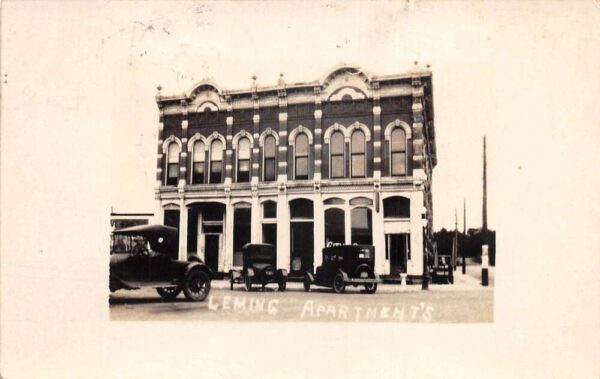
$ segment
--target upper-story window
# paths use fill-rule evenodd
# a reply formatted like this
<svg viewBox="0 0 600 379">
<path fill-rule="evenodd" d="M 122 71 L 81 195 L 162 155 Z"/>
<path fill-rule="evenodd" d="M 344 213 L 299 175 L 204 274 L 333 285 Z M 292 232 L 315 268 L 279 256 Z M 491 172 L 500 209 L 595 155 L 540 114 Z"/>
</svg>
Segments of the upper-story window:
<svg viewBox="0 0 600 379">
<path fill-rule="evenodd" d="M 351 177 L 366 177 L 366 171 L 365 166 L 366 160 L 365 153 L 366 149 L 365 144 L 365 135 L 361 130 L 357 130 L 352 133 L 351 140 Z"/>
<path fill-rule="evenodd" d="M 336 131 L 331 135 L 330 144 L 330 178 L 344 178 L 344 134 L 340 131 Z"/>
<path fill-rule="evenodd" d="M 209 183 L 222 183 L 222 175 L 223 165 L 222 161 L 223 155 L 223 144 L 220 140 L 216 139 L 212 141 L 210 151 L 210 170 Z"/>
<path fill-rule="evenodd" d="M 396 176 L 406 175 L 407 171 L 406 170 L 406 135 L 404 130 L 400 127 L 397 127 L 392 130 L 391 137 L 390 152 L 391 175 Z"/>
<path fill-rule="evenodd" d="M 295 179 L 308 179 L 308 148 L 309 142 L 308 137 L 305 133 L 301 133 L 296 136 L 295 142 Z"/>
<path fill-rule="evenodd" d="M 245 137 L 239 139 L 237 147 L 237 182 L 250 182 L 250 140 Z"/>
<path fill-rule="evenodd" d="M 169 144 L 167 152 L 167 168 L 166 185 L 177 185 L 178 178 L 180 149 L 178 144 L 174 142 Z"/>
<path fill-rule="evenodd" d="M 205 145 L 203 141 L 198 141 L 194 143 L 193 150 L 193 159 L 192 184 L 200 184 L 204 183 L 205 169 Z"/>
<path fill-rule="evenodd" d="M 264 157 L 263 172 L 263 177 L 264 181 L 275 181 L 276 164 L 275 155 L 276 157 L 276 141 L 275 136 L 269 135 L 264 139 L 263 152 Z"/>
</svg>

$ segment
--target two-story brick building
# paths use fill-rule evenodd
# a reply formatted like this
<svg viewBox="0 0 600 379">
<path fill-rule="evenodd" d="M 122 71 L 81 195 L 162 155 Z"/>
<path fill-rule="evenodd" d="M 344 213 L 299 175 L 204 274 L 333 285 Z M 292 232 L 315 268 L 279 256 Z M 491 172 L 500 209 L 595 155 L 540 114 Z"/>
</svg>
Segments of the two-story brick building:
<svg viewBox="0 0 600 379">
<path fill-rule="evenodd" d="M 432 250 L 432 213 L 431 180 L 436 161 L 431 71 L 416 68 L 404 74 L 378 77 L 370 75 L 355 67 L 338 67 L 319 81 L 287 85 L 281 76 L 276 86 L 258 87 L 255 82 L 248 90 L 225 91 L 210 82 L 201 82 L 184 95 L 165 96 L 158 92 L 156 99 L 160 113 L 158 138 L 156 192 L 158 221 L 180 228 L 180 258 L 195 253 L 216 271 L 225 272 L 242 263 L 240 249 L 246 242 L 267 242 L 276 245 L 278 266 L 296 273 L 321 264 L 321 248 L 330 243 L 366 243 L 375 245 L 377 272 L 384 275 L 408 274 L 419 277 L 423 272 L 424 252 Z"/>
</svg>

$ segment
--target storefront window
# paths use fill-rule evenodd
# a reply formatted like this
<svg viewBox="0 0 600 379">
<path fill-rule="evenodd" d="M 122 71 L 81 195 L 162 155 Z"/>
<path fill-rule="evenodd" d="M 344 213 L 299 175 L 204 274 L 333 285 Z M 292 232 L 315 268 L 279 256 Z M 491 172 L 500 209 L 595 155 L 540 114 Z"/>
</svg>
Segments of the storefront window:
<svg viewBox="0 0 600 379">
<path fill-rule="evenodd" d="M 354 208 L 351 212 L 351 243 L 372 245 L 372 228 L 371 209 L 362 207 Z"/>
<path fill-rule="evenodd" d="M 329 209 L 325 210 L 325 246 L 328 246 L 329 243 L 345 243 L 345 217 L 343 209 L 333 208 Z"/>
</svg>

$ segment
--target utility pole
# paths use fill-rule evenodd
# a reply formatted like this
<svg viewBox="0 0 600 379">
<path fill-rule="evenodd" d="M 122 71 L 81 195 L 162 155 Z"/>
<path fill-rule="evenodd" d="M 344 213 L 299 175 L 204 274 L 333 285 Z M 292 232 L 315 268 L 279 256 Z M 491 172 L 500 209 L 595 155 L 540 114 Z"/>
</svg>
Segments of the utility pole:
<svg viewBox="0 0 600 379">
<path fill-rule="evenodd" d="M 455 207 L 455 226 L 454 241 L 453 245 L 452 258 L 453 270 L 456 270 L 457 265 L 456 262 L 458 258 L 458 227 L 457 214 L 457 210 Z"/>
<path fill-rule="evenodd" d="M 466 198 L 464 198 L 463 205 L 463 233 L 466 239 Z M 462 274 L 465 275 L 466 273 L 465 251 L 464 247 L 462 250 L 461 248 L 462 264 Z"/>
<path fill-rule="evenodd" d="M 466 198 L 464 198 L 463 201 L 463 234 L 467 235 L 466 234 L 466 202 Z"/>
<path fill-rule="evenodd" d="M 482 231 L 485 233 L 487 230 L 487 173 L 486 150 L 486 138 L 484 135 L 483 140 L 483 194 L 482 217 Z"/>
</svg>

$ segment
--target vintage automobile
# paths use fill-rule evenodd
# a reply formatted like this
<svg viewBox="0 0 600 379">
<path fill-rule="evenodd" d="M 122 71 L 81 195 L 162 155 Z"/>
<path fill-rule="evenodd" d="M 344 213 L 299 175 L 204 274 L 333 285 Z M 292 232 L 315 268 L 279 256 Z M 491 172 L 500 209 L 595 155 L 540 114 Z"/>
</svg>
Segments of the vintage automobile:
<svg viewBox="0 0 600 379">
<path fill-rule="evenodd" d="M 321 266 L 317 267 L 315 275 L 310 271 L 306 272 L 304 278 L 304 288 L 306 292 L 310 291 L 311 285 L 333 288 L 336 293 L 343 293 L 347 285 L 352 285 L 357 288 L 360 284 L 364 286 L 364 292 L 371 294 L 376 292 L 377 286 L 380 281 L 379 277 L 374 271 L 375 254 L 374 247 L 370 245 L 338 245 L 326 247 L 322 250 L 323 258 L 323 262 Z"/>
<path fill-rule="evenodd" d="M 144 225 L 125 228 L 113 232 L 110 262 L 110 276 L 109 287 L 111 292 L 121 289 L 131 290 L 150 287 L 155 288 L 160 296 L 165 299 L 172 299 L 176 297 L 183 291 L 186 298 L 195 301 L 204 301 L 210 292 L 212 273 L 208 266 L 197 256 L 190 256 L 187 261 L 177 260 L 178 229 L 161 225 Z"/>
<path fill-rule="evenodd" d="M 454 268 L 452 264 L 452 259 L 451 255 L 443 255 L 439 254 L 441 255 L 437 255 L 437 260 L 431 268 L 430 271 L 430 275 L 432 279 L 432 283 L 437 284 L 454 284 Z"/>
<path fill-rule="evenodd" d="M 288 272 L 283 269 L 276 269 L 276 251 L 273 245 L 267 244 L 248 243 L 242 247 L 243 261 L 243 268 L 240 270 L 231 270 L 230 289 L 233 290 L 235 283 L 243 283 L 247 291 L 251 290 L 253 284 L 258 284 L 262 286 L 262 291 L 268 283 L 278 283 L 278 291 L 285 291 Z"/>
</svg>

